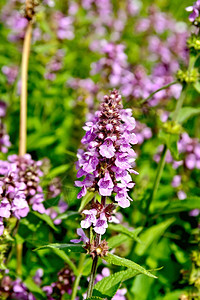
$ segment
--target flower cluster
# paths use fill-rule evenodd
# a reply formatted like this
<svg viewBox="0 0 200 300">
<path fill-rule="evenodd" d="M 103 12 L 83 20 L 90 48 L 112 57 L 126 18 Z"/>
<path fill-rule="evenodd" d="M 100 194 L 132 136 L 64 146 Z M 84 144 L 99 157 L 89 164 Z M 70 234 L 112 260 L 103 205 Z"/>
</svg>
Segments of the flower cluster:
<svg viewBox="0 0 200 300">
<path fill-rule="evenodd" d="M 10 30 L 11 31 L 8 37 L 9 40 L 13 42 L 15 42 L 23 40 L 25 35 L 25 30 L 28 24 L 28 20 L 23 16 L 20 14 L 19 10 L 19 6 L 21 6 L 21 1 L 15 1 L 9 0 L 5 6 L 3 8 L 1 14 L 1 19 Z"/>
<path fill-rule="evenodd" d="M 51 81 L 55 80 L 56 76 L 56 73 L 62 69 L 63 65 L 63 58 L 65 54 L 65 52 L 61 49 L 59 49 L 56 53 L 55 55 L 47 65 L 46 68 L 46 72 L 44 76 L 47 79 Z"/>
<path fill-rule="evenodd" d="M 190 22 L 194 23 L 194 25 L 198 25 L 200 22 L 199 18 L 200 14 L 200 0 L 198 0 L 192 5 L 194 6 L 190 6 L 185 9 L 189 12 L 191 12 L 191 15 L 190 13 L 189 17 Z"/>
<path fill-rule="evenodd" d="M 152 137 L 152 133 L 151 128 L 150 128 L 145 124 L 138 121 L 136 121 L 135 133 L 138 141 L 138 144 L 141 144 L 145 141 L 143 140 L 150 139 Z"/>
<path fill-rule="evenodd" d="M 8 299 L 27 300 L 36 300 L 36 299 L 32 293 L 28 291 L 27 287 L 25 285 L 21 280 L 22 279 L 17 279 L 13 281 L 9 275 L 5 275 L 7 276 L 4 276 L 0 284 L 0 295 L 1 299 Z"/>
<path fill-rule="evenodd" d="M 57 281 L 52 283 L 48 286 L 43 286 L 42 289 L 45 292 L 47 300 L 61 299 L 63 294 L 71 295 L 72 291 L 72 288 L 75 277 L 72 272 L 67 265 L 64 268 L 58 272 L 57 277 Z M 38 269 L 33 279 L 38 286 L 41 286 L 42 283 L 43 271 L 42 269 Z"/>
<path fill-rule="evenodd" d="M 41 161 L 35 162 L 28 153 L 22 157 L 16 155 L 12 155 L 8 157 L 8 162 L 3 162 L 0 175 L 4 175 L 0 179 L 0 235 L 2 235 L 4 230 L 4 224 L 3 220 L 11 217 L 11 215 L 19 219 L 23 217 L 26 217 L 29 211 L 29 204 L 32 208 L 32 209 L 41 213 L 45 213 L 45 209 L 42 202 L 44 201 L 43 191 L 40 185 L 40 178 L 43 174 L 40 169 Z"/>
<path fill-rule="evenodd" d="M 199 139 L 189 137 L 189 136 L 185 131 L 181 136 L 180 140 L 178 142 L 178 150 L 182 160 L 178 161 L 174 160 L 172 156 L 171 155 L 170 151 L 167 152 L 166 161 L 168 163 L 172 163 L 174 169 L 176 169 L 180 166 L 182 165 L 187 169 L 191 170 L 196 169 L 194 168 L 200 169 L 200 144 L 198 140 Z M 158 162 L 160 159 L 160 155 L 158 154 L 162 151 L 163 147 L 159 147 L 159 153 L 154 156 L 155 161 Z"/>
<path fill-rule="evenodd" d="M 55 207 L 51 207 L 46 209 L 45 213 L 50 216 L 50 217 L 53 221 L 55 225 L 59 225 L 62 221 L 61 219 L 57 218 L 58 214 L 60 214 L 65 213 L 68 208 L 68 206 L 66 202 L 61 199 L 60 199 L 57 206 Z"/>
<path fill-rule="evenodd" d="M 86 102 L 89 108 L 93 108 L 94 103 L 94 99 L 96 94 L 98 90 L 98 86 L 90 78 L 84 79 L 75 78 L 71 78 L 67 81 L 67 85 L 71 87 L 73 89 L 79 92 L 78 93 L 77 101 L 82 101 Z"/>
<path fill-rule="evenodd" d="M 7 148 L 11 146 L 10 139 L 10 138 L 6 131 L 5 126 L 2 121 L 2 117 L 3 119 L 6 115 L 6 103 L 2 101 L 0 101 L 0 152 L 5 153 L 7 153 L 8 149 Z M 2 167 L 4 166 L 0 166 L 0 168 Z"/>
<path fill-rule="evenodd" d="M 74 31 L 73 24 L 74 20 L 72 16 L 67 16 L 63 15 L 60 11 L 56 11 L 54 15 L 52 16 L 53 18 L 53 22 L 55 23 L 56 31 L 57 38 L 61 40 L 66 40 L 64 39 L 72 40 L 74 37 Z"/>
<path fill-rule="evenodd" d="M 116 193 L 115 199 L 122 208 L 129 207 L 131 199 L 127 193 L 134 185 L 130 173 L 138 174 L 133 169 L 133 167 L 136 155 L 131 145 L 137 144 L 137 139 L 134 133 L 135 123 L 135 119 L 133 118 L 131 109 L 123 109 L 121 95 L 115 90 L 109 96 L 105 96 L 102 104 L 101 105 L 101 110 L 96 112 L 93 121 L 87 122 L 85 127 L 86 133 L 82 140 L 82 143 L 85 147 L 85 149 L 79 149 L 77 156 L 78 156 L 77 168 L 78 170 L 77 177 L 79 178 L 85 175 L 84 181 L 76 181 L 76 186 L 83 187 L 77 197 L 80 198 L 86 194 L 88 188 L 99 192 L 100 196 L 111 196 L 113 192 Z"/>
<path fill-rule="evenodd" d="M 167 152 L 166 158 L 166 162 L 172 164 L 173 169 L 178 169 L 182 166 L 185 170 L 191 171 L 195 169 L 200 169 L 200 144 L 198 140 L 199 139 L 189 137 L 189 136 L 185 131 L 181 136 L 180 140 L 178 142 L 178 149 L 180 156 L 181 160 L 178 161 L 174 160 L 169 150 Z M 172 181 L 172 185 L 177 191 L 177 195 L 180 200 L 182 200 L 186 198 L 187 197 L 186 190 L 187 185 L 184 185 L 183 178 L 180 174 L 176 174 L 173 179 Z M 163 146 L 159 146 L 159 152 L 154 156 L 154 160 L 159 163 L 160 158 L 160 154 L 163 149 Z M 184 172 L 184 173 L 186 177 L 186 172 Z"/>
<path fill-rule="evenodd" d="M 174 57 L 174 52 L 169 50 L 167 45 L 162 45 L 160 40 L 158 37 L 152 36 L 150 40 L 150 44 L 149 49 L 151 54 L 151 51 L 155 60 L 156 53 L 159 60 L 154 66 L 152 74 L 148 76 L 145 69 L 139 65 L 133 68 L 127 61 L 127 56 L 125 52 L 125 47 L 123 44 L 119 44 L 102 41 L 96 41 L 92 43 L 90 47 L 92 51 L 98 51 L 104 55 L 98 62 L 92 63 L 91 68 L 91 75 L 100 73 L 109 87 L 118 86 L 124 95 L 129 99 L 133 98 L 139 99 L 148 97 L 153 92 L 163 86 L 173 81 L 173 75 L 177 71 L 179 66 L 178 62 Z M 155 94 L 149 102 L 153 106 L 157 105 L 161 100 L 173 97 L 178 98 L 180 94 L 181 86 L 180 84 L 176 84 L 167 89 Z M 186 44 L 186 38 L 181 35 L 182 39 L 172 38 L 171 36 L 171 44 L 176 41 L 176 45 L 178 44 L 177 40 L 181 40 L 179 48 L 184 48 Z"/>
<path fill-rule="evenodd" d="M 18 67 L 16 66 L 3 66 L 2 68 L 2 72 L 5 76 L 6 74 L 7 81 L 9 85 L 12 85 L 15 81 L 18 75 Z"/>
<path fill-rule="evenodd" d="M 72 272 L 67 265 L 63 269 L 58 272 L 57 277 L 57 281 L 52 283 L 48 286 L 42 286 L 43 269 L 38 269 L 35 274 L 33 280 L 37 286 L 41 287 L 46 296 L 45 299 L 50 300 L 61 299 L 63 294 L 71 295 L 73 283 L 75 278 Z M 6 273 L 10 272 L 7 269 L 5 274 L 0 283 L 0 298 L 3 299 L 29 300 L 36 300 L 35 296 L 31 293 L 21 279 L 12 280 L 10 276 Z"/>
<path fill-rule="evenodd" d="M 92 203 L 92 209 L 88 210 L 83 210 L 82 215 L 83 213 L 86 217 L 85 219 L 81 221 L 81 227 L 86 229 L 92 226 L 94 227 L 94 231 L 98 234 L 103 235 L 106 231 L 106 229 L 108 226 L 107 222 L 118 222 L 118 221 L 113 215 L 115 207 L 115 205 L 113 204 L 104 205 L 99 203 L 100 202 L 96 202 Z"/>
</svg>

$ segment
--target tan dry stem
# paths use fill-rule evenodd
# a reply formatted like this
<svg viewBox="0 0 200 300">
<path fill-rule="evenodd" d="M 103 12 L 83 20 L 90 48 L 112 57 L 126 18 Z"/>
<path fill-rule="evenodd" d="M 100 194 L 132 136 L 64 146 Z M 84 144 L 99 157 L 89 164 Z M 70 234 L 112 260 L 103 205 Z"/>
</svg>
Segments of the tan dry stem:
<svg viewBox="0 0 200 300">
<path fill-rule="evenodd" d="M 20 109 L 20 124 L 19 145 L 19 155 L 22 156 L 26 153 L 27 133 L 27 90 L 28 70 L 28 64 L 29 60 L 30 48 L 32 32 L 32 22 L 29 22 L 26 30 L 23 48 L 22 54 L 21 75 L 21 88 Z"/>
</svg>

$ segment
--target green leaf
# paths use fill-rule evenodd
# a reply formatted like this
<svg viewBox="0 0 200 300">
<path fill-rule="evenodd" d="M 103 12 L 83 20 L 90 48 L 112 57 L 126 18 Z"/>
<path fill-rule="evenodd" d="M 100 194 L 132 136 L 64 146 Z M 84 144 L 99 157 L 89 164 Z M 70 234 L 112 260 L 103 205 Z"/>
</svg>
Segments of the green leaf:
<svg viewBox="0 0 200 300">
<path fill-rule="evenodd" d="M 140 238 L 142 242 L 142 244 L 137 244 L 135 248 L 135 253 L 140 256 L 143 255 L 144 255 L 145 251 L 148 250 L 152 243 L 159 239 L 163 235 L 165 231 L 175 220 L 175 218 L 171 218 L 171 219 L 166 220 L 149 228 L 140 235 Z"/>
<path fill-rule="evenodd" d="M 33 134 L 29 136 L 28 135 L 27 143 L 27 147 L 29 151 L 32 151 L 38 149 L 47 147 L 51 145 L 56 141 L 56 137 L 55 135 L 51 136 L 44 136 L 38 135 L 38 133 L 34 134 Z"/>
<path fill-rule="evenodd" d="M 177 121 L 181 124 L 182 124 L 188 120 L 190 118 L 196 115 L 200 114 L 200 108 L 188 107 L 185 107 L 181 108 L 178 114 Z"/>
<path fill-rule="evenodd" d="M 78 211 L 81 212 L 88 203 L 95 197 L 95 193 L 93 192 L 88 192 L 82 199 L 80 207 Z"/>
<path fill-rule="evenodd" d="M 197 92 L 200 93 L 200 82 L 198 81 L 193 84 L 195 85 L 193 85 Z"/>
<path fill-rule="evenodd" d="M 35 211 L 31 211 L 31 213 L 35 215 L 39 218 L 43 220 L 45 222 L 53 229 L 56 231 L 58 231 L 58 227 L 57 229 L 53 222 L 51 218 L 49 218 L 51 217 L 45 214 L 41 214 Z"/>
<path fill-rule="evenodd" d="M 143 268 L 143 267 L 139 265 L 134 262 L 124 258 L 122 258 L 113 254 L 109 253 L 104 257 L 104 261 L 105 259 L 108 263 L 120 266 L 122 266 L 133 269 L 134 270 L 139 272 L 137 273 L 140 273 L 146 275 L 150 277 L 157 278 L 156 276 L 152 274 L 148 271 Z"/>
<path fill-rule="evenodd" d="M 66 244 L 52 243 L 54 244 L 49 244 L 41 246 L 33 250 L 35 251 L 44 249 L 49 248 L 65 249 L 69 252 L 85 253 L 86 252 L 84 248 L 83 249 L 83 245 L 77 244 Z"/>
<path fill-rule="evenodd" d="M 109 228 L 114 231 L 116 231 L 120 233 L 122 233 L 130 237 L 136 241 L 140 243 L 141 241 L 138 237 L 139 233 L 142 231 L 143 227 L 140 227 L 136 229 L 130 230 L 123 226 L 124 225 L 118 224 L 109 224 Z"/>
<path fill-rule="evenodd" d="M 156 298 L 156 300 L 175 300 L 180 299 L 180 297 L 183 293 L 184 295 L 184 290 L 182 289 L 180 290 L 176 290 L 172 292 L 168 293 L 164 296 Z M 185 292 L 187 293 L 187 289 Z"/>
<path fill-rule="evenodd" d="M 183 200 L 179 200 L 171 201 L 170 203 L 168 202 L 162 205 L 162 209 L 161 206 L 157 207 L 155 205 L 155 211 L 154 209 L 153 213 L 160 213 L 164 214 L 177 213 L 183 211 L 189 211 L 195 209 L 200 209 L 200 197 L 193 197 Z"/>
<path fill-rule="evenodd" d="M 95 284 L 94 289 L 102 293 L 107 295 L 107 290 L 109 290 L 114 286 L 121 283 L 121 282 L 131 278 L 141 273 L 137 271 L 132 269 L 128 269 L 126 270 L 117 272 L 107 277 L 105 277 L 100 281 Z"/>
<path fill-rule="evenodd" d="M 45 293 L 42 290 L 33 280 L 31 277 L 28 277 L 24 282 L 25 286 L 29 289 L 28 290 L 34 294 L 37 294 L 37 299 L 46 299 Z"/>
<path fill-rule="evenodd" d="M 177 143 L 179 139 L 179 134 L 174 134 L 168 133 L 163 130 L 160 130 L 159 135 L 158 135 L 161 140 L 164 144 L 166 144 L 172 155 L 174 159 L 178 160 L 179 156 L 178 147 L 177 148 Z"/>
<path fill-rule="evenodd" d="M 129 239 L 130 239 L 130 237 L 126 235 L 122 234 L 118 234 L 118 235 L 113 236 L 107 240 L 109 248 L 114 248 L 119 246 L 125 242 Z"/>
<path fill-rule="evenodd" d="M 69 164 L 65 164 L 60 166 L 59 166 L 51 170 L 50 171 L 47 176 L 47 178 L 53 178 L 66 172 L 70 167 L 70 166 Z"/>
<path fill-rule="evenodd" d="M 79 215 L 79 213 L 75 211 L 66 211 L 68 212 L 59 215 L 54 219 L 66 219 L 72 216 Z"/>
<path fill-rule="evenodd" d="M 89 298 L 86 298 L 86 300 L 104 300 L 106 299 L 95 296 L 93 296 Z"/>
<path fill-rule="evenodd" d="M 109 300 L 111 300 L 114 296 L 119 288 L 121 284 L 121 282 L 120 282 L 114 285 L 109 289 L 107 289 L 101 292 L 97 290 L 95 290 L 93 291 L 93 295 L 96 296 L 103 297 L 104 300 L 105 298 Z"/>
<path fill-rule="evenodd" d="M 79 275 L 79 272 L 74 264 L 67 254 L 62 250 L 56 248 L 52 248 L 52 251 L 62 259 L 63 259 L 63 261 L 67 263 L 73 271 L 75 275 Z"/>
</svg>

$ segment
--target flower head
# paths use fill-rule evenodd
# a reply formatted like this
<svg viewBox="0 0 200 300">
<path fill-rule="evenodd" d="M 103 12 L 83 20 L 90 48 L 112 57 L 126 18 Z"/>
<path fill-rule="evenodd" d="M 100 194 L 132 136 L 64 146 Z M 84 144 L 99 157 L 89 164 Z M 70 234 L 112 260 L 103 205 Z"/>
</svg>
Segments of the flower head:
<svg viewBox="0 0 200 300">
<path fill-rule="evenodd" d="M 116 89 L 111 92 L 110 96 L 104 96 L 104 100 L 101 104 L 100 110 L 96 112 L 92 121 L 86 123 L 84 127 L 86 134 L 82 139 L 83 149 L 78 151 L 78 158 L 77 167 L 78 171 L 77 176 L 79 178 L 85 175 L 84 181 L 75 181 L 76 186 L 82 187 L 82 191 L 78 194 L 78 198 L 80 198 L 86 194 L 87 190 L 91 188 L 94 190 L 98 191 L 101 196 L 110 196 L 114 193 L 117 193 L 115 199 L 121 207 L 126 207 L 130 205 L 130 198 L 127 193 L 134 185 L 131 177 L 129 173 L 138 173 L 133 170 L 133 168 L 136 155 L 131 145 L 137 144 L 137 139 L 134 133 L 135 124 L 135 120 L 132 116 L 132 109 L 123 109 L 121 96 Z M 98 225 L 101 222 L 97 221 Z"/>
</svg>

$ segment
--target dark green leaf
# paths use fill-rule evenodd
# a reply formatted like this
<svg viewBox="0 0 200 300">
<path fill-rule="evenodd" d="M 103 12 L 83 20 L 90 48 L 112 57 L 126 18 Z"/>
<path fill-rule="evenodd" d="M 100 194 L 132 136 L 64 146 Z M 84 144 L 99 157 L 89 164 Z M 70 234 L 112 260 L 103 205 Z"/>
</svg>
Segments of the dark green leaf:
<svg viewBox="0 0 200 300">
<path fill-rule="evenodd" d="M 104 290 L 100 292 L 101 291 L 95 290 L 93 291 L 93 295 L 96 296 L 103 297 L 104 300 L 105 298 L 109 300 L 111 300 L 116 293 L 119 288 L 121 283 L 119 281 L 119 283 L 114 285 L 109 289 Z"/>
<path fill-rule="evenodd" d="M 108 263 L 120 266 L 122 266 L 133 269 L 134 270 L 139 272 L 137 273 L 140 273 L 146 275 L 150 277 L 157 278 L 156 276 L 150 273 L 150 272 L 146 270 L 141 266 L 132 261 L 128 260 L 129 259 L 122 258 L 113 254 L 109 253 L 108 254 L 108 255 L 104 257 L 104 261 L 105 259 Z"/>
<path fill-rule="evenodd" d="M 124 271 L 117 272 L 107 277 L 104 277 L 101 281 L 97 282 L 94 288 L 95 288 L 95 290 L 99 291 L 99 292 L 107 294 L 107 292 L 106 291 L 111 289 L 111 288 L 117 284 L 120 284 L 121 282 L 133 277 L 141 273 L 137 271 L 132 269 L 128 269 Z"/>
</svg>

